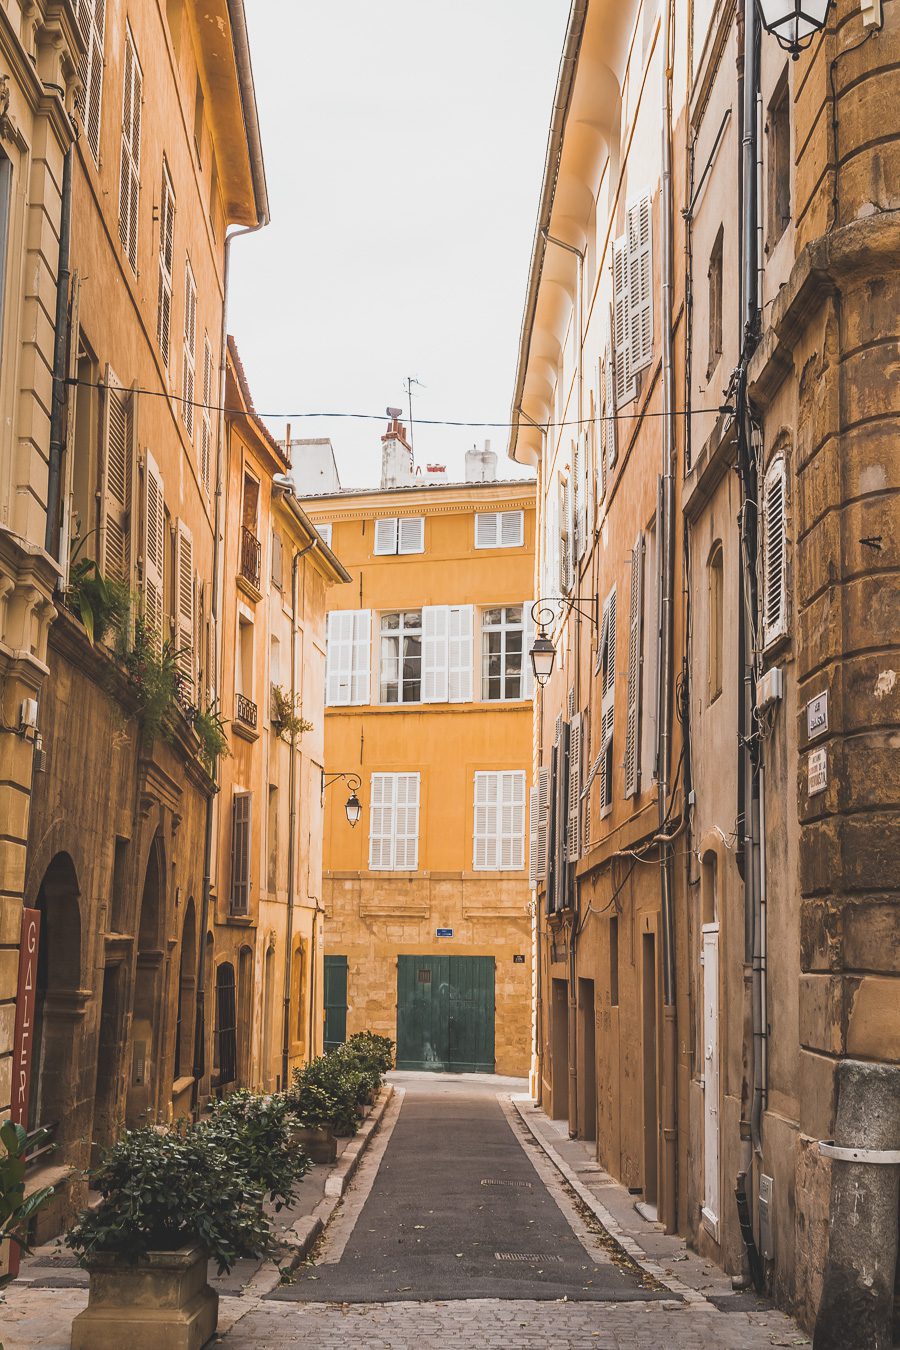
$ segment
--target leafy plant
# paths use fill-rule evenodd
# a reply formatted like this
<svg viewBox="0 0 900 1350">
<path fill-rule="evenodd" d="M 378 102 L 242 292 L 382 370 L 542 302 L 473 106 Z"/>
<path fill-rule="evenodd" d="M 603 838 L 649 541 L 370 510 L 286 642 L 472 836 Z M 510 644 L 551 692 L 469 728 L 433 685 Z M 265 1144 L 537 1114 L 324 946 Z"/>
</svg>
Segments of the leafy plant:
<svg viewBox="0 0 900 1350">
<path fill-rule="evenodd" d="M 158 733 L 170 708 L 176 703 L 179 685 L 178 659 L 185 653 L 168 640 L 160 644 L 154 631 L 142 616 L 136 621 L 130 645 L 123 641 L 120 646 L 120 654 L 128 679 L 138 698 L 140 717 L 145 733 L 151 737 Z"/>
<path fill-rule="evenodd" d="M 338 1135 L 353 1135 L 358 1127 L 361 1082 L 359 1074 L 332 1052 L 314 1059 L 308 1065 L 294 1071 L 290 1096 L 295 1114 L 300 1124 L 312 1128 L 329 1127 Z"/>
<path fill-rule="evenodd" d="M 345 1049 L 356 1054 L 361 1061 L 370 1063 L 381 1071 L 382 1075 L 394 1067 L 395 1042 L 391 1038 L 378 1035 L 370 1031 L 363 1031 L 352 1034 L 345 1044 Z"/>
<path fill-rule="evenodd" d="M 172 1251 L 193 1241 L 201 1244 L 223 1273 L 242 1257 L 264 1257 L 274 1249 L 271 1221 L 262 1208 L 264 1189 L 237 1164 L 222 1138 L 203 1128 L 191 1126 L 160 1132 L 150 1126 L 126 1133 L 109 1150 L 91 1177 L 102 1198 L 97 1207 L 82 1214 L 65 1239 L 83 1262 L 94 1253 L 118 1254 L 134 1264 L 152 1251 Z"/>
<path fill-rule="evenodd" d="M 284 1093 L 265 1096 L 245 1090 L 240 1090 L 213 1104 L 210 1115 L 197 1127 L 203 1134 L 226 1151 L 234 1167 L 244 1172 L 253 1185 L 262 1188 L 276 1204 L 276 1211 L 292 1199 L 296 1184 L 312 1166 L 309 1157 L 291 1142 L 291 1128 L 294 1123 L 290 1101 Z"/>
<path fill-rule="evenodd" d="M 31 1218 L 49 1199 L 53 1193 L 53 1186 L 42 1187 L 25 1198 L 25 1176 L 27 1154 L 44 1143 L 50 1137 L 45 1129 L 28 1133 L 23 1126 L 7 1120 L 0 1127 L 0 1142 L 4 1151 L 0 1158 L 0 1241 L 13 1240 L 25 1252 L 29 1252 L 28 1229 Z M 7 1281 L 0 1277 L 0 1286 Z"/>
<path fill-rule="evenodd" d="M 103 576 L 96 561 L 89 557 L 71 563 L 66 603 L 81 621 L 91 646 L 100 641 L 111 631 L 122 632 L 127 627 L 132 601 L 130 589 L 125 582 Z"/>
<path fill-rule="evenodd" d="M 214 702 L 202 710 L 198 708 L 194 710 L 192 721 L 193 728 L 200 741 L 201 758 L 212 771 L 219 756 L 229 755 L 226 724 L 219 711 L 218 702 Z"/>
<path fill-rule="evenodd" d="M 280 737 L 292 744 L 304 732 L 312 730 L 313 723 L 302 717 L 302 702 L 300 694 L 293 696 L 279 684 L 273 684 L 271 688 L 272 707 L 271 718 L 273 728 Z"/>
</svg>

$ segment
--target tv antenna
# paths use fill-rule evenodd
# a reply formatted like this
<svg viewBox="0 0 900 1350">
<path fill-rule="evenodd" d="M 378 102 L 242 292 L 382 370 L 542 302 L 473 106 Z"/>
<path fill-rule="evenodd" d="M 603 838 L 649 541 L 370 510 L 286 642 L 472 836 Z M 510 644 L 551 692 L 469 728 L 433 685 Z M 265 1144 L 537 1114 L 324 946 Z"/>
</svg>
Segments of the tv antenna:
<svg viewBox="0 0 900 1350">
<path fill-rule="evenodd" d="M 422 388 L 426 387 L 422 382 L 412 376 L 407 376 L 404 382 L 404 387 L 408 397 L 409 419 L 410 447 L 412 453 L 414 449 L 413 415 L 412 410 L 412 386 L 416 385 Z"/>
</svg>

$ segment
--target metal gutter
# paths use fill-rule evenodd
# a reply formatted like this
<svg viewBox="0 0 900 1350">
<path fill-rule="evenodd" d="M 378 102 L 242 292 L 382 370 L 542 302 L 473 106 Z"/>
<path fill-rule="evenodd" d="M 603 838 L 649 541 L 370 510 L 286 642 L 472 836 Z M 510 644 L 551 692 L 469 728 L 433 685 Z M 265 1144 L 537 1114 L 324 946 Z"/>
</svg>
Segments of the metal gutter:
<svg viewBox="0 0 900 1350">
<path fill-rule="evenodd" d="M 270 212 L 254 81 L 244 0 L 227 0 L 229 16 L 233 35 L 235 59 L 238 75 L 241 101 L 248 144 L 258 224 L 265 225 L 270 222 Z"/>
<path fill-rule="evenodd" d="M 588 10 L 588 0 L 573 0 L 571 8 L 564 47 L 559 70 L 547 146 L 542 190 L 533 244 L 528 286 L 520 335 L 517 367 L 510 421 L 512 422 L 507 452 L 509 458 L 515 459 L 520 420 L 520 405 L 523 395 L 538 296 L 547 244 L 545 232 L 549 230 L 558 178 L 565 127 L 571 102 L 576 68 Z"/>
<path fill-rule="evenodd" d="M 306 532 L 311 542 L 310 549 L 315 545 L 316 550 L 328 564 L 339 580 L 346 583 L 352 582 L 352 577 L 326 542 L 319 532 L 316 526 L 310 519 L 292 494 L 285 492 L 282 496 L 298 521 Z"/>
</svg>

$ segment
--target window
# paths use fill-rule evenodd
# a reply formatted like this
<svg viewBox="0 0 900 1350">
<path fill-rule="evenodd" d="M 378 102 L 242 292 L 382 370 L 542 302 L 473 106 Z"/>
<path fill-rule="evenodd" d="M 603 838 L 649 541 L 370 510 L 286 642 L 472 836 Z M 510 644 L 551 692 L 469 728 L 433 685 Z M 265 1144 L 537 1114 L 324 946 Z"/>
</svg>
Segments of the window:
<svg viewBox="0 0 900 1350">
<path fill-rule="evenodd" d="M 253 695 L 253 623 L 242 614 L 238 616 L 237 657 L 235 679 L 236 692 L 246 699 L 251 699 Z"/>
<path fill-rule="evenodd" d="M 416 870 L 418 863 L 418 844 L 420 777 L 419 773 L 373 773 L 371 779 L 370 820 L 370 869 L 375 870 Z"/>
<path fill-rule="evenodd" d="M 327 702 L 329 706 L 368 704 L 369 700 L 370 670 L 370 612 L 366 610 L 331 611 L 328 615 L 326 662 L 326 684 Z"/>
<path fill-rule="evenodd" d="M 786 533 L 785 462 L 782 455 L 776 455 L 765 474 L 762 509 L 763 514 L 762 564 L 763 568 L 762 621 L 763 646 L 767 646 L 787 633 L 786 561 L 787 545 Z"/>
<path fill-rule="evenodd" d="M 526 620 L 523 605 L 485 609 L 482 613 L 482 699 L 487 700 L 519 699 L 530 693 L 529 681 L 530 663 L 528 654 L 531 644 L 526 636 Z"/>
<path fill-rule="evenodd" d="M 626 212 L 625 233 L 613 246 L 613 276 L 614 298 L 613 335 L 615 371 L 615 398 L 618 407 L 635 397 L 637 391 L 636 374 L 653 360 L 653 273 L 652 250 L 652 209 L 650 195 L 645 195 L 629 206 Z"/>
<path fill-rule="evenodd" d="M 603 416 L 601 421 L 600 450 L 600 463 L 598 467 L 598 489 L 602 496 L 605 491 L 605 473 L 614 467 L 617 455 L 616 386 L 612 339 L 612 318 L 611 316 L 601 363 L 601 385 Z"/>
<path fill-rule="evenodd" d="M 152 454 L 147 450 L 145 462 L 145 505 L 143 563 L 144 618 L 157 646 L 163 638 L 165 548 L 165 505 L 163 481 Z"/>
<path fill-rule="evenodd" d="M 525 814 L 525 773 L 518 771 L 506 772 L 475 772 L 474 780 L 473 870 L 508 871 L 521 870 L 524 866 Z"/>
<path fill-rule="evenodd" d="M 720 695 L 722 688 L 723 634 L 723 552 L 721 543 L 713 545 L 708 564 L 708 696 L 710 704 Z"/>
<path fill-rule="evenodd" d="M 250 909 L 251 865 L 252 793 L 239 791 L 234 793 L 232 811 L 231 893 L 230 905 L 232 914 L 247 915 Z"/>
<path fill-rule="evenodd" d="M 416 554 L 424 552 L 424 517 L 402 517 L 398 518 L 380 518 L 375 521 L 374 555 Z"/>
<path fill-rule="evenodd" d="M 176 650 L 181 694 L 190 702 L 194 702 L 195 680 L 195 574 L 193 564 L 193 547 L 191 530 L 179 520 L 176 532 L 175 586 Z"/>
<path fill-rule="evenodd" d="M 202 85 L 198 74 L 196 82 L 195 95 L 193 137 L 198 163 L 202 160 L 204 116 L 204 95 Z"/>
<path fill-rule="evenodd" d="M 132 391 L 124 389 L 108 365 L 105 372 L 100 498 L 100 567 L 105 576 L 127 582 L 131 575 L 131 509 L 135 454 L 134 433 L 134 400 Z M 146 491 L 148 512 L 159 510 L 152 518 L 152 535 L 147 536 L 144 549 L 145 573 L 158 567 L 160 598 L 159 614 L 150 615 L 151 622 L 161 621 L 163 527 L 162 504 L 162 481 L 148 452 L 146 470 L 147 484 Z"/>
<path fill-rule="evenodd" d="M 770 104 L 766 128 L 768 154 L 767 193 L 768 214 L 767 227 L 767 251 L 773 248 L 779 241 L 791 219 L 791 172 L 790 97 L 788 75 L 786 69 Z"/>
<path fill-rule="evenodd" d="M 126 25 L 126 40 L 125 44 L 119 210 L 119 232 L 121 242 L 133 270 L 137 274 L 138 258 L 138 225 L 140 185 L 140 165 L 142 94 L 142 76 L 130 27 Z"/>
<path fill-rule="evenodd" d="M 257 528 L 259 493 L 259 481 L 249 473 L 245 473 L 243 485 L 242 512 L 242 524 L 240 542 L 240 574 L 258 593 L 260 589 L 261 571 L 261 543 L 258 537 Z"/>
<path fill-rule="evenodd" d="M 529 800 L 529 883 L 532 888 L 536 888 L 538 882 L 546 877 L 549 813 L 550 769 L 541 766 L 538 770 L 538 780 L 536 785 L 530 789 Z"/>
<path fill-rule="evenodd" d="M 624 794 L 626 798 L 634 796 L 640 791 L 640 715 L 642 636 L 643 536 L 639 535 L 632 551 L 630 586 L 626 738 L 624 768 Z"/>
<path fill-rule="evenodd" d="M 163 162 L 159 220 L 160 233 L 159 244 L 159 270 L 157 332 L 157 339 L 164 364 L 168 371 L 170 355 L 171 319 L 173 284 L 175 198 L 165 158 Z"/>
<path fill-rule="evenodd" d="M 420 702 L 422 695 L 422 610 L 410 610 L 383 614 L 380 623 L 380 703 L 405 703 Z"/>
<path fill-rule="evenodd" d="M 283 587 L 283 544 L 281 535 L 273 529 L 271 545 L 271 583 L 280 591 Z"/>
<path fill-rule="evenodd" d="M 237 1074 L 236 1006 L 235 972 L 232 963 L 224 962 L 218 966 L 216 973 L 216 1015 L 214 1063 L 216 1086 L 221 1086 L 235 1082 Z"/>
<path fill-rule="evenodd" d="M 508 511 L 504 512 L 475 513 L 475 549 L 487 549 L 516 547 L 524 545 L 524 511 Z"/>
<path fill-rule="evenodd" d="M 427 703 L 472 701 L 473 693 L 473 605 L 456 606 L 429 606 L 422 609 L 423 640 L 422 675 L 422 701 Z"/>
<path fill-rule="evenodd" d="M 275 895 L 277 888 L 279 847 L 278 832 L 278 786 L 270 783 L 268 787 L 267 840 L 267 883 L 270 894 Z"/>
<path fill-rule="evenodd" d="M 316 527 L 320 535 L 326 544 L 331 548 L 332 540 L 332 522 L 321 522 Z"/>
<path fill-rule="evenodd" d="M 571 591 L 574 581 L 574 555 L 573 544 L 572 495 L 569 481 L 567 476 L 560 475 L 558 479 L 558 547 L 557 555 L 559 564 L 558 583 L 563 594 Z"/>
<path fill-rule="evenodd" d="M 208 334 L 205 334 L 204 341 L 201 438 L 200 466 L 202 482 L 207 495 L 209 497 L 211 482 L 212 419 L 213 391 L 213 365 L 212 348 Z"/>
<path fill-rule="evenodd" d="M 640 735 L 641 783 L 647 785 L 656 779 L 657 736 L 656 697 L 657 642 L 659 630 L 658 597 L 658 563 L 656 545 L 656 522 L 655 517 L 646 528 L 644 554 L 646 562 L 643 590 L 643 648 Z"/>
<path fill-rule="evenodd" d="M 281 643 L 279 637 L 274 634 L 270 634 L 269 674 L 270 682 L 275 685 L 281 684 Z"/>
<path fill-rule="evenodd" d="M 614 586 L 609 593 L 604 605 L 597 669 L 601 684 L 601 718 L 599 755 L 601 814 L 608 812 L 612 805 L 613 777 L 613 749 L 616 660 L 616 590 Z"/>
<path fill-rule="evenodd" d="M 182 415 L 182 420 L 190 438 L 193 439 L 194 429 L 195 374 L 196 362 L 196 322 L 197 298 L 195 281 L 189 260 L 185 259 L 185 270 L 183 350 Z"/>
<path fill-rule="evenodd" d="M 77 13 L 79 27 L 86 51 L 79 61 L 79 74 L 82 86 L 76 105 L 88 145 L 95 161 L 99 161 L 100 145 L 100 128 L 104 59 L 105 13 L 105 0 L 78 0 Z"/>
<path fill-rule="evenodd" d="M 722 352 L 722 331 L 723 319 L 722 315 L 723 293 L 723 227 L 720 225 L 710 258 L 708 273 L 708 349 L 707 380 L 711 378 Z"/>
</svg>

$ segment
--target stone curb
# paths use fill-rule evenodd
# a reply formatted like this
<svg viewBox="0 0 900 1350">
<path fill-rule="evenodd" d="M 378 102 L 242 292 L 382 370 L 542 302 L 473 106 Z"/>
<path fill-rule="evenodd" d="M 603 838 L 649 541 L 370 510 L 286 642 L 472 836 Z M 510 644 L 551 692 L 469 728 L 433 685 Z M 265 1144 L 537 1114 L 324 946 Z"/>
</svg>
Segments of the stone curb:
<svg viewBox="0 0 900 1350">
<path fill-rule="evenodd" d="M 533 1138 L 567 1182 L 606 1230 L 639 1267 L 695 1310 L 717 1311 L 716 1307 L 701 1293 L 665 1271 L 658 1261 L 649 1255 L 636 1240 L 625 1232 L 612 1214 L 580 1180 L 575 1172 L 548 1141 L 538 1132 L 525 1112 L 525 1104 L 512 1095 L 509 1100 Z M 534 1107 L 534 1103 L 528 1098 L 527 1106 Z"/>
</svg>

